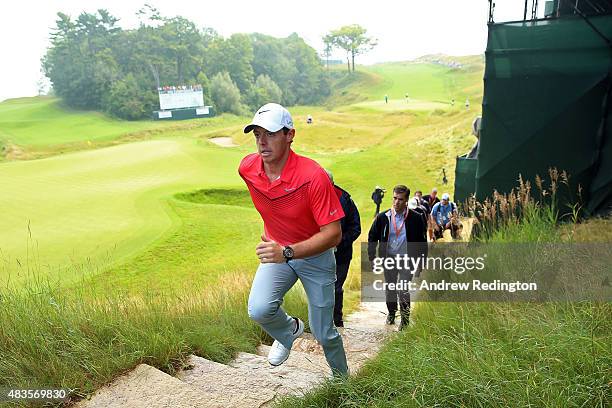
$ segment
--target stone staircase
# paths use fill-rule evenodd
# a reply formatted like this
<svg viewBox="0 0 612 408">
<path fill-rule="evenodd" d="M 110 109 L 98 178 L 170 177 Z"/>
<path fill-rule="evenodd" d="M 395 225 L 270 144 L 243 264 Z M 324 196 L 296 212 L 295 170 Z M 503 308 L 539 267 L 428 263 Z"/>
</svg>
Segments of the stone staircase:
<svg viewBox="0 0 612 408">
<path fill-rule="evenodd" d="M 227 366 L 192 354 L 188 359 L 189 368 L 180 372 L 174 377 L 146 364 L 140 364 L 135 369 L 94 393 L 90 399 L 79 401 L 75 406 L 81 408 L 136 407 L 156 408 L 161 407 L 269 407 L 278 395 L 301 395 L 330 377 L 330 371 L 321 348 L 312 335 L 306 333 L 295 341 L 289 358 L 282 366 L 272 367 L 267 361 L 269 346 L 259 345 L 256 354 L 240 352 Z M 345 328 L 340 328 L 351 373 L 356 372 L 364 362 L 377 353 L 385 337 L 397 328 L 384 325 L 386 307 L 384 303 L 362 303 L 359 309 L 345 319 Z"/>
</svg>

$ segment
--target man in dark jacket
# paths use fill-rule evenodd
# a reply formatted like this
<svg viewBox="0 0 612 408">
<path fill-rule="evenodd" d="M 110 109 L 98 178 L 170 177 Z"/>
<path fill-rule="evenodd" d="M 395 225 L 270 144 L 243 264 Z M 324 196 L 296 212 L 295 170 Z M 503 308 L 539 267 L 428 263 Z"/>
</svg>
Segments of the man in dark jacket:
<svg viewBox="0 0 612 408">
<path fill-rule="evenodd" d="M 423 197 L 423 198 L 427 203 L 430 212 L 435 204 L 439 202 L 440 202 L 440 200 L 437 195 L 438 191 L 437 192 L 437 188 L 433 188 L 430 194 Z"/>
<path fill-rule="evenodd" d="M 370 229 L 368 239 L 368 257 L 371 263 L 375 257 L 383 258 L 407 255 L 416 258 L 427 255 L 426 226 L 421 215 L 407 207 L 410 191 L 405 185 L 396 185 L 393 190 L 393 208 L 379 214 L 375 219 Z M 399 329 L 401 330 L 408 325 L 410 309 L 410 296 L 408 290 L 392 290 L 387 287 L 388 283 L 397 283 L 399 275 L 400 283 L 411 281 L 413 273 L 418 274 L 419 270 L 402 269 L 396 267 L 384 270 L 386 298 L 388 311 L 387 324 L 394 324 L 398 304 L 397 299 L 399 293 L 401 319 Z"/>
<path fill-rule="evenodd" d="M 340 221 L 342 233 L 341 243 L 337 245 L 335 254 L 336 262 L 335 302 L 334 311 L 334 322 L 336 327 L 343 327 L 343 285 L 346 280 L 353 253 L 353 242 L 357 240 L 361 233 L 360 216 L 358 210 L 349 193 L 338 186 L 334 183 L 332 172 L 326 170 L 341 204 L 345 216 Z"/>
</svg>

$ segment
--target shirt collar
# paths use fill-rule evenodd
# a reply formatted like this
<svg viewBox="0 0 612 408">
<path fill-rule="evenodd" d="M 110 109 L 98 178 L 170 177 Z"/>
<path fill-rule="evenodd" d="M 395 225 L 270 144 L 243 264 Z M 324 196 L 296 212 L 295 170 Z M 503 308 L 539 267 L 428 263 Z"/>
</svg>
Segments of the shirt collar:
<svg viewBox="0 0 612 408">
<path fill-rule="evenodd" d="M 297 156 L 290 147 L 287 160 L 281 172 L 280 180 L 284 182 L 289 182 L 291 177 L 290 176 L 295 168 Z M 266 175 L 262 158 L 259 155 L 259 164 L 258 175 L 267 179 L 267 175 Z"/>
<path fill-rule="evenodd" d="M 393 207 L 391 207 L 385 214 L 386 216 L 391 217 L 394 211 Z M 408 209 L 406 208 L 403 213 L 401 213 L 402 216 L 407 216 L 407 213 Z M 394 214 L 397 215 L 395 216 L 400 215 L 399 213 Z"/>
</svg>

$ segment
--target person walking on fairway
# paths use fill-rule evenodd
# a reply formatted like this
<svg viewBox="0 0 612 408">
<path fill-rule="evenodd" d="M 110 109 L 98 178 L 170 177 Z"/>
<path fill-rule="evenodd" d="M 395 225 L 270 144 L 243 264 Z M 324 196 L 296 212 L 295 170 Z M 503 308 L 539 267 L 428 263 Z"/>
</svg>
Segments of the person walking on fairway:
<svg viewBox="0 0 612 408">
<path fill-rule="evenodd" d="M 349 193 L 335 184 L 332 173 L 328 170 L 326 171 L 337 195 L 345 215 L 341 220 L 342 241 L 337 246 L 335 251 L 336 267 L 335 297 L 334 316 L 334 323 L 336 327 L 344 327 L 343 320 L 343 285 L 346 280 L 353 254 L 353 242 L 357 240 L 361 233 L 360 215 L 356 206 Z"/>
<path fill-rule="evenodd" d="M 258 108 L 251 123 L 244 128 L 244 133 L 253 132 L 258 152 L 245 156 L 239 166 L 239 173 L 248 187 L 252 200 L 264 223 L 264 233 L 255 249 L 260 262 L 252 284 L 248 302 L 248 316 L 258 323 L 275 340 L 268 355 L 270 365 L 279 366 L 288 359 L 293 342 L 304 332 L 304 322 L 298 318 L 288 316 L 281 307 L 285 294 L 300 279 L 308 299 L 308 315 L 311 331 L 322 347 L 327 361 L 334 375 L 348 375 L 348 367 L 342 339 L 333 322 L 334 297 L 336 265 L 333 248 L 341 242 L 340 220 L 344 215 L 340 202 L 324 169 L 313 160 L 294 153 L 291 147 L 295 134 L 292 118 L 289 112 L 281 105 L 270 103 Z"/>
</svg>

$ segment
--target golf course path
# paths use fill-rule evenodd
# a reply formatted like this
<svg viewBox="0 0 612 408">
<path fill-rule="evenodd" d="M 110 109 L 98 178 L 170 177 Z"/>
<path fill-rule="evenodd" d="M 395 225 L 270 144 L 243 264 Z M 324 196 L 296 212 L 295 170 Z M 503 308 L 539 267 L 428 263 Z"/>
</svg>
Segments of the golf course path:
<svg viewBox="0 0 612 408">
<path fill-rule="evenodd" d="M 240 352 L 227 366 L 192 354 L 189 358 L 189 368 L 179 372 L 176 378 L 145 364 L 140 364 L 135 369 L 95 392 L 89 400 L 82 400 L 75 405 L 80 408 L 117 407 L 144 407 L 148 408 L 169 407 L 268 407 L 280 395 L 300 395 L 330 377 L 330 371 L 320 346 L 310 334 L 306 333 L 295 341 L 289 358 L 282 366 L 274 367 L 269 365 L 266 357 L 270 346 L 260 345 L 256 354 Z M 351 372 L 355 373 L 365 361 L 376 355 L 385 337 L 396 329 L 385 324 L 385 303 L 361 303 L 360 308 L 345 319 L 345 328 L 338 328 L 342 336 Z"/>
</svg>

